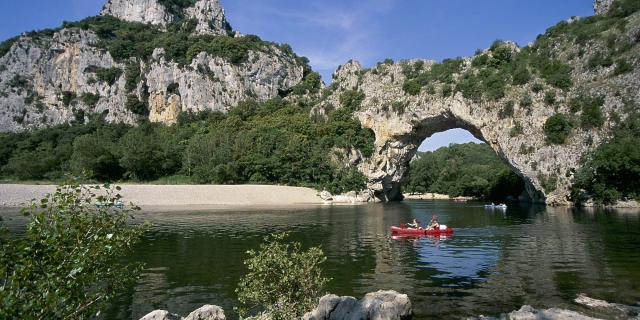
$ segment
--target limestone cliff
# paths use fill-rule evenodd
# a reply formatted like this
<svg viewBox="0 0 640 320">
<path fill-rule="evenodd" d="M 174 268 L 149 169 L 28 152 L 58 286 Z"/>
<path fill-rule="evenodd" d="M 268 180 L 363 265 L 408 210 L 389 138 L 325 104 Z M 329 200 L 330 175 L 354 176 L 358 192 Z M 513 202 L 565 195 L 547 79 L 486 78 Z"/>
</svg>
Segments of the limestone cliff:
<svg viewBox="0 0 640 320">
<path fill-rule="evenodd" d="M 618 121 L 635 108 L 640 100 L 640 70 L 638 66 L 640 31 L 640 13 L 607 15 L 605 1 L 595 1 L 599 16 L 573 19 L 551 28 L 532 45 L 522 48 L 511 42 L 497 42 L 489 49 L 479 52 L 473 57 L 452 59 L 439 63 L 427 60 L 387 61 L 367 70 L 352 60 L 335 71 L 331 94 L 320 104 L 327 110 L 341 107 L 341 97 L 349 92 L 361 92 L 365 96 L 356 115 L 364 127 L 375 132 L 375 151 L 371 157 L 352 160 L 368 178 L 368 186 L 382 200 L 400 199 L 400 187 L 405 179 L 409 164 L 421 143 L 432 134 L 454 128 L 463 128 L 490 145 L 525 181 L 528 193 L 533 201 L 555 205 L 568 204 L 572 177 L 582 158 L 605 139 Z M 556 119 L 565 119 L 562 138 L 554 140 Z"/>
<path fill-rule="evenodd" d="M 89 18 L 82 22 L 67 24 L 61 29 L 27 33 L 1 44 L 5 51 L 0 51 L 0 132 L 9 132 L 73 122 L 83 122 L 94 116 L 101 116 L 110 122 L 135 123 L 141 116 L 157 122 L 173 123 L 180 112 L 210 110 L 224 112 L 242 100 L 250 98 L 265 100 L 301 82 L 304 66 L 290 50 L 278 45 L 262 41 L 253 36 L 227 36 L 227 23 L 224 17 L 224 11 L 217 0 L 197 0 L 189 7 L 169 10 L 162 5 L 172 1 L 146 0 L 110 0 L 104 7 L 101 17 Z M 132 33 L 144 40 L 128 39 Z M 166 39 L 161 44 L 158 39 Z"/>
<path fill-rule="evenodd" d="M 104 6 L 100 14 L 112 16 L 126 21 L 146 23 L 164 27 L 181 20 L 194 19 L 197 23 L 196 31 L 200 33 L 208 33 L 224 35 L 230 30 L 229 24 L 226 20 L 224 10 L 218 0 L 193 0 L 187 1 L 157 0 L 109 0 Z M 188 6 L 183 6 L 185 2 Z"/>
</svg>

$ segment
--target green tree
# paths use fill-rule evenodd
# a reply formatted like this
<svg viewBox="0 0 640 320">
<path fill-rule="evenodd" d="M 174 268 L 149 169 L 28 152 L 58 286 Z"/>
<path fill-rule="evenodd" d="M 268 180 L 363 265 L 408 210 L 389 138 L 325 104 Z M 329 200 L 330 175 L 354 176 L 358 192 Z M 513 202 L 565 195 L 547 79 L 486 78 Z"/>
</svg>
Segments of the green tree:
<svg viewBox="0 0 640 320">
<path fill-rule="evenodd" d="M 544 125 L 544 129 L 545 137 L 547 142 L 553 144 L 564 144 L 571 132 L 573 127 L 572 122 L 563 114 L 559 113 L 555 114 L 547 119 Z"/>
<path fill-rule="evenodd" d="M 73 172 L 77 174 L 81 174 L 102 181 L 110 181 L 116 179 L 121 178 L 124 170 L 119 164 L 119 154 L 117 146 L 117 140 L 121 137 L 121 132 L 111 129 L 113 127 L 104 127 L 91 134 L 81 136 L 75 139 L 73 145 L 73 153 L 70 160 L 70 166 Z"/>
<path fill-rule="evenodd" d="M 23 211 L 29 218 L 29 223 L 25 234 L 18 237 L 0 237 L 0 318 L 5 319 L 27 318 L 32 319 L 90 319 L 104 308 L 107 302 L 136 279 L 141 269 L 141 265 L 124 263 L 122 258 L 129 253 L 143 231 L 144 227 L 130 225 L 130 216 L 135 209 L 117 209 L 112 206 L 96 208 L 92 202 L 114 203 L 121 198 L 116 192 L 119 188 L 112 189 L 108 185 L 87 187 L 78 185 L 59 186 L 55 191 Z"/>
<path fill-rule="evenodd" d="M 242 315 L 258 310 L 262 310 L 274 320 L 300 319 L 307 312 L 314 308 L 318 300 L 324 293 L 323 289 L 329 279 L 323 277 L 320 265 L 327 259 L 320 247 L 313 247 L 303 252 L 301 243 L 295 242 L 287 242 L 287 233 L 267 236 L 257 250 L 248 251 L 249 258 L 245 260 L 245 264 L 249 271 L 240 281 L 236 290 L 241 306 L 236 310 Z"/>
</svg>

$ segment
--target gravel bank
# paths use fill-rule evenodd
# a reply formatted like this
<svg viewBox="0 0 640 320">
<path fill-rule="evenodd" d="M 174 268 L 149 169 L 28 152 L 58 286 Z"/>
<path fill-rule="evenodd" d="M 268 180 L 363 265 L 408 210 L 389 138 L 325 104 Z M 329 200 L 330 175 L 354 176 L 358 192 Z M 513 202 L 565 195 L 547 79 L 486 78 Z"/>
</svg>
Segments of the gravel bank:
<svg viewBox="0 0 640 320">
<path fill-rule="evenodd" d="M 296 205 L 303 204 L 322 204 L 322 200 L 317 195 L 317 191 L 309 188 L 280 186 L 256 185 L 119 185 L 123 188 L 120 192 L 126 203 L 132 202 L 141 206 L 267 206 Z M 55 190 L 55 185 L 30 185 L 0 184 L 0 206 L 11 207 L 22 207 L 32 199 L 38 199 Z"/>
</svg>

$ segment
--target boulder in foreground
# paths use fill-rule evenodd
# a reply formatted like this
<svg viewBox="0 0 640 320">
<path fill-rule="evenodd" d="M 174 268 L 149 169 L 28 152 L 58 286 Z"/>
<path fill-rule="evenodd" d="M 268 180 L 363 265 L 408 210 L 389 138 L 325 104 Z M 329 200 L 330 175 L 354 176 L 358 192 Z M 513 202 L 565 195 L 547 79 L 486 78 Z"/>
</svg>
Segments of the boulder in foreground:
<svg viewBox="0 0 640 320">
<path fill-rule="evenodd" d="M 368 293 L 363 299 L 359 301 L 352 297 L 347 296 L 339 297 L 335 295 L 327 295 L 321 298 L 318 307 L 304 316 L 303 320 L 358 320 L 362 319 L 381 320 L 385 319 L 392 320 L 398 320 L 411 319 L 413 314 L 411 303 L 407 295 L 399 293 L 395 291 L 377 291 L 379 292 Z"/>
<path fill-rule="evenodd" d="M 226 320 L 223 309 L 217 306 L 213 305 L 204 305 L 204 306 L 192 312 L 185 318 L 178 315 L 165 310 L 156 310 L 151 312 L 140 319 L 141 320 Z"/>
</svg>

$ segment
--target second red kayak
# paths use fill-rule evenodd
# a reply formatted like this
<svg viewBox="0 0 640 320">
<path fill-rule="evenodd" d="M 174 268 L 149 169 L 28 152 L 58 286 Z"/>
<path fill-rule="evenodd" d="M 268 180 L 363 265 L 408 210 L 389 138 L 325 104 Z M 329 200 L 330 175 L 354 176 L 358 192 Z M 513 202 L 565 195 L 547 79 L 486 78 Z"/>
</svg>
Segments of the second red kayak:
<svg viewBox="0 0 640 320">
<path fill-rule="evenodd" d="M 407 235 L 448 235 L 453 234 L 454 230 L 451 228 L 443 226 L 444 228 L 435 229 L 413 228 L 404 228 L 395 226 L 391 226 L 390 229 L 392 234 Z"/>
</svg>

